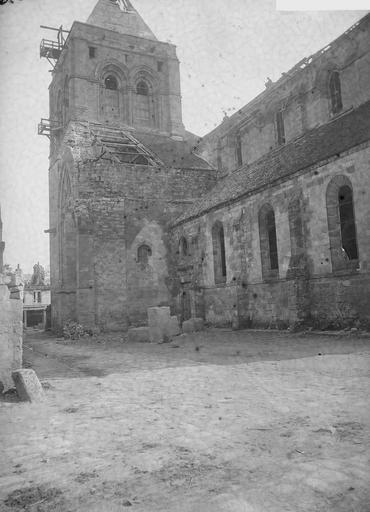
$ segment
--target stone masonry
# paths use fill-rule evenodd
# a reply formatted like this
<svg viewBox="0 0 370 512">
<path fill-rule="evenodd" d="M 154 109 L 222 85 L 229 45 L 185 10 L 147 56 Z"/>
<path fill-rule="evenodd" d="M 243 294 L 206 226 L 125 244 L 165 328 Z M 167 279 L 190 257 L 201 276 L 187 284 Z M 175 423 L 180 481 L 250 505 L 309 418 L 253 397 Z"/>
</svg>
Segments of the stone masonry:
<svg viewBox="0 0 370 512">
<path fill-rule="evenodd" d="M 159 41 L 128 0 L 124 9 L 119 2 L 99 0 L 87 23 L 75 22 L 56 62 L 50 87 L 50 229 L 52 328 L 58 331 L 68 319 L 105 330 L 134 329 L 147 324 L 147 308 L 166 307 L 181 323 L 197 317 L 215 325 L 284 327 L 308 324 L 329 328 L 369 326 L 370 252 L 368 227 L 370 223 L 369 173 L 370 113 L 370 14 L 366 16 L 324 49 L 300 62 L 239 111 L 202 139 L 186 131 L 182 122 L 179 62 L 173 45 Z"/>
</svg>

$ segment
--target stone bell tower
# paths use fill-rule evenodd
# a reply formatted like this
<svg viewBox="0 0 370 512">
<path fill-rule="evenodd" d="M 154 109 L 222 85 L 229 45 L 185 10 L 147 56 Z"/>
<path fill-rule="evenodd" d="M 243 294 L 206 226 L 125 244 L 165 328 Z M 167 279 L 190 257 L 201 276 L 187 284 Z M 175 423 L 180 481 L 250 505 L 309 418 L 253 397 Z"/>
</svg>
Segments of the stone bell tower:
<svg viewBox="0 0 370 512">
<path fill-rule="evenodd" d="M 62 37 L 58 57 L 54 62 L 53 78 L 50 87 L 50 118 L 53 123 L 52 130 L 57 137 L 61 136 L 70 121 L 88 121 L 128 129 L 180 137 L 185 133 L 182 122 L 179 65 L 174 45 L 157 41 L 155 36 L 128 0 L 99 0 L 86 23 L 74 22 L 66 40 Z"/>
<path fill-rule="evenodd" d="M 99 0 L 86 23 L 74 22 L 70 31 L 56 29 L 56 40 L 43 39 L 40 49 L 41 56 L 47 58 L 53 67 L 50 88 L 50 117 L 41 121 L 38 132 L 50 138 L 49 196 L 50 200 L 50 234 L 52 326 L 57 331 L 69 318 L 87 326 L 98 326 L 104 329 L 120 329 L 143 322 L 148 306 L 169 304 L 171 296 L 165 229 L 168 220 L 208 187 L 213 174 L 206 162 L 192 153 L 196 137 L 185 130 L 182 123 L 179 64 L 174 45 L 158 41 L 129 0 Z"/>
</svg>

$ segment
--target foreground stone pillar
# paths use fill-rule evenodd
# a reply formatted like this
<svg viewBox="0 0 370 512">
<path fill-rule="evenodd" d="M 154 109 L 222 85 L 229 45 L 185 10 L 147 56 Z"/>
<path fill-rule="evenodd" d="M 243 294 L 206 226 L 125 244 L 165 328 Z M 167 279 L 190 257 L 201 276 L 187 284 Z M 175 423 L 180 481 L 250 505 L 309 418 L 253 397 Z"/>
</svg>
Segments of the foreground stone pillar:
<svg viewBox="0 0 370 512">
<path fill-rule="evenodd" d="M 3 281 L 2 275 L 0 273 L 0 392 L 13 387 L 13 383 L 11 375 L 14 370 L 22 366 L 22 340 L 23 334 L 22 311 L 22 301 L 18 299 L 10 299 L 10 293 L 8 287 Z"/>
</svg>

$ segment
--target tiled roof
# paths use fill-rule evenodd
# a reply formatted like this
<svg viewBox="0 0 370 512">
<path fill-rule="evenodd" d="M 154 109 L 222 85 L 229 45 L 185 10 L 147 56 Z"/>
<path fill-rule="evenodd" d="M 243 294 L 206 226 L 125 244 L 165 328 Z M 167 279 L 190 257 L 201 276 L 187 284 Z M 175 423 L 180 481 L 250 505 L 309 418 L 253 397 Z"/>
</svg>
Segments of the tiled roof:
<svg viewBox="0 0 370 512">
<path fill-rule="evenodd" d="M 370 102 L 366 102 L 355 110 L 351 111 L 336 118 L 324 125 L 306 132 L 303 136 L 272 151 L 260 159 L 248 166 L 243 167 L 220 180 L 212 190 L 204 196 L 177 218 L 174 224 L 196 217 L 209 210 L 217 208 L 242 196 L 256 192 L 278 180 L 286 178 L 295 173 L 343 152 L 370 139 Z"/>
</svg>

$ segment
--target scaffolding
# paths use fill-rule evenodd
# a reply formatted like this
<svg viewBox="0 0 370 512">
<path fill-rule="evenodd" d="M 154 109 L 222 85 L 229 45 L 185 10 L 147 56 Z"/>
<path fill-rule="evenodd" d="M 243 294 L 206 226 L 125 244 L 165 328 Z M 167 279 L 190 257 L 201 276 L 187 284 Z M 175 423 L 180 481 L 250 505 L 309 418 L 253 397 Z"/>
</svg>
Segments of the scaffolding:
<svg viewBox="0 0 370 512">
<path fill-rule="evenodd" d="M 38 125 L 38 135 L 43 135 L 49 137 L 62 128 L 59 122 L 44 118 L 43 117 Z"/>
<path fill-rule="evenodd" d="M 65 34 L 69 34 L 69 31 L 64 29 L 62 25 L 58 28 L 51 27 L 40 25 L 41 28 L 57 32 L 57 36 L 55 40 L 42 38 L 40 45 L 40 58 L 46 58 L 51 65 L 54 70 L 57 62 L 64 47 L 66 42 Z"/>
</svg>

